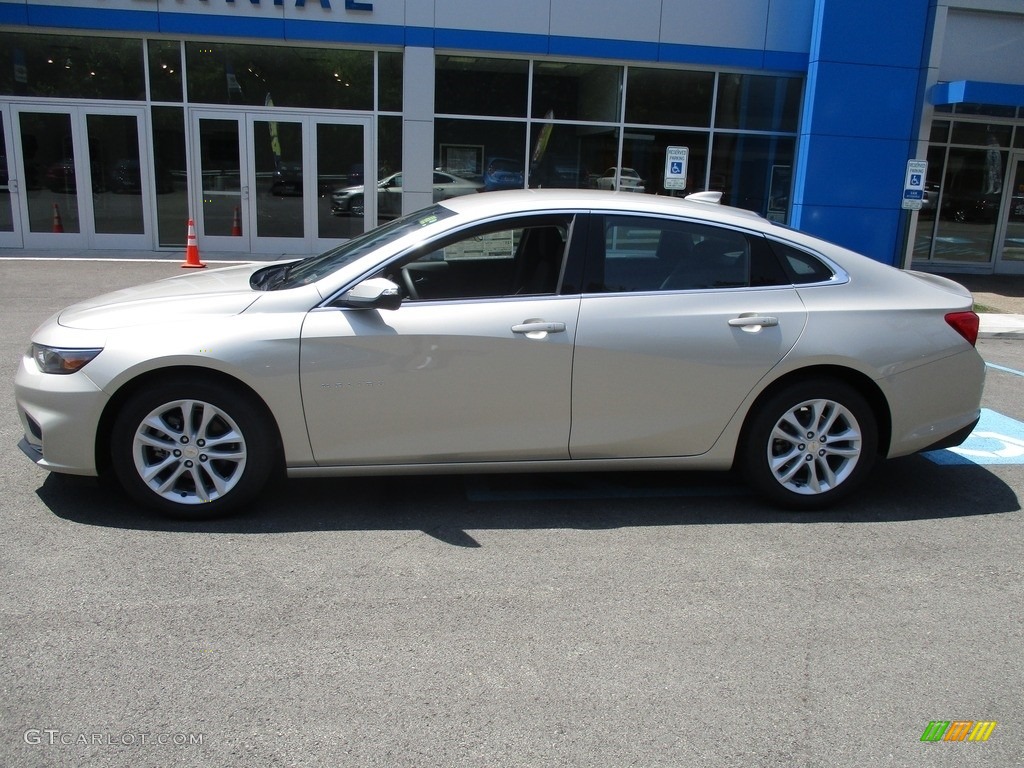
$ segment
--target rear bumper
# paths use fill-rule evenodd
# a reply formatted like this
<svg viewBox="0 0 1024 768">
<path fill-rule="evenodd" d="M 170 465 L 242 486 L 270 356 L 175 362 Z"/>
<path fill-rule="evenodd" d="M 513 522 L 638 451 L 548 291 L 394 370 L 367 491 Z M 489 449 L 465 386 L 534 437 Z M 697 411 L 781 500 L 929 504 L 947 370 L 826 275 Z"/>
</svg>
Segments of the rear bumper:
<svg viewBox="0 0 1024 768">
<path fill-rule="evenodd" d="M 885 379 L 881 383 L 890 402 L 893 422 L 888 459 L 924 451 L 960 444 L 978 424 L 985 376 L 985 362 L 972 346 L 959 353 L 917 367 Z"/>
<path fill-rule="evenodd" d="M 961 445 L 975 429 L 980 420 L 980 413 L 979 417 L 975 419 L 968 425 L 924 448 L 920 451 L 928 451 L 937 450 L 955 447 Z"/>
</svg>

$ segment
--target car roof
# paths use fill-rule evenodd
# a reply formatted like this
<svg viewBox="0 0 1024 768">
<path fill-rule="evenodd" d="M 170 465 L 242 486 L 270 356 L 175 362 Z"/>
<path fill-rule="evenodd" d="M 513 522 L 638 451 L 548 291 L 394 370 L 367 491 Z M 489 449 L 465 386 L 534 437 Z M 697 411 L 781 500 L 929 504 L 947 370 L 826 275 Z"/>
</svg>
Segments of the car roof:
<svg viewBox="0 0 1024 768">
<path fill-rule="evenodd" d="M 441 204 L 461 216 L 473 218 L 512 214 L 561 210 L 597 210 L 630 214 L 679 216 L 764 231 L 772 228 L 772 224 L 754 212 L 710 202 L 688 200 L 667 196 L 583 189 L 537 189 L 501 191 L 446 199 Z"/>
</svg>

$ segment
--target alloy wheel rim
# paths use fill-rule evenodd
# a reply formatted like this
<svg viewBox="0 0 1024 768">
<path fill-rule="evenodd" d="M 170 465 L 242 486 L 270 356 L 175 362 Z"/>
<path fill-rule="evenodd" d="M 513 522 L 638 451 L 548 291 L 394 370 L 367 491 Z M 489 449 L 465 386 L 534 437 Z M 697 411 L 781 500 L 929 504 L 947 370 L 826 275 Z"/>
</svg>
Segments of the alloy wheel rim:
<svg viewBox="0 0 1024 768">
<path fill-rule="evenodd" d="M 860 459 L 863 443 L 862 431 L 853 413 L 840 403 L 826 399 L 813 399 L 799 403 L 780 417 L 771 431 L 767 448 L 767 457 L 772 475 L 784 488 L 801 495 L 817 495 L 833 490 L 850 477 Z"/>
<path fill-rule="evenodd" d="M 214 501 L 228 494 L 240 482 L 247 460 L 247 450 L 244 436 L 233 419 L 224 411 L 202 400 L 183 399 L 165 403 L 152 411 L 140 422 L 133 439 L 133 456 L 136 472 L 148 488 L 163 499 L 179 504 L 199 504 Z"/>
</svg>

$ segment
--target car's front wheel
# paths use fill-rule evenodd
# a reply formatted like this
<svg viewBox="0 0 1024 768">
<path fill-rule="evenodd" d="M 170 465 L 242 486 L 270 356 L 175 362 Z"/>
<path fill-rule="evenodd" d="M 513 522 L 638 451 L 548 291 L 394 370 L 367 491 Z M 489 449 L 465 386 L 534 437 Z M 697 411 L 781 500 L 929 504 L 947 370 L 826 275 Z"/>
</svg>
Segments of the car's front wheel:
<svg viewBox="0 0 1024 768">
<path fill-rule="evenodd" d="M 800 510 L 822 509 L 846 496 L 862 484 L 870 471 L 876 457 L 878 436 L 877 421 L 871 407 L 859 392 L 844 382 L 830 379 L 817 379 L 797 383 L 769 397 L 753 415 L 741 447 L 741 464 L 748 482 L 771 501 L 783 507 Z"/>
<path fill-rule="evenodd" d="M 210 517 L 236 510 L 259 493 L 275 468 L 277 443 L 264 413 L 251 399 L 216 383 L 206 382 L 169 382 L 136 392 L 124 405 L 114 423 L 111 439 L 111 454 L 114 473 L 127 493 L 137 501 L 174 516 L 195 519 Z"/>
</svg>

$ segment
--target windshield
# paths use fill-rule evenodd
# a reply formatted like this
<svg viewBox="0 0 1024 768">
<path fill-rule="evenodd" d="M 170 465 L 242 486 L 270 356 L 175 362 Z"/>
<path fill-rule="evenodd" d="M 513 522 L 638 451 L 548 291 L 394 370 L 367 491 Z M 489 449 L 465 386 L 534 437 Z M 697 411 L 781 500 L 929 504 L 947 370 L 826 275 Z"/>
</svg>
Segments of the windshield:
<svg viewBox="0 0 1024 768">
<path fill-rule="evenodd" d="M 355 261 L 367 253 L 455 214 L 450 210 L 438 204 L 398 219 L 369 231 L 332 250 L 282 267 L 284 271 L 279 280 L 273 280 L 272 290 L 287 289 L 314 282 Z"/>
</svg>

